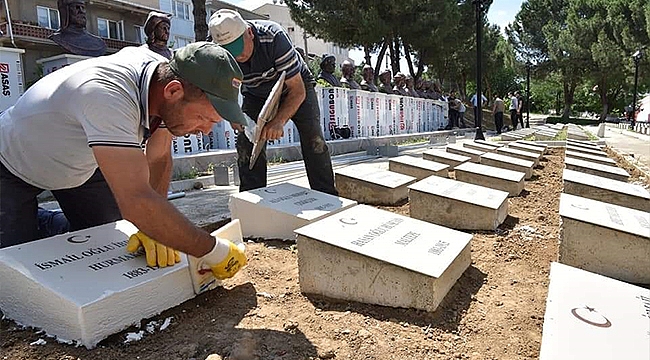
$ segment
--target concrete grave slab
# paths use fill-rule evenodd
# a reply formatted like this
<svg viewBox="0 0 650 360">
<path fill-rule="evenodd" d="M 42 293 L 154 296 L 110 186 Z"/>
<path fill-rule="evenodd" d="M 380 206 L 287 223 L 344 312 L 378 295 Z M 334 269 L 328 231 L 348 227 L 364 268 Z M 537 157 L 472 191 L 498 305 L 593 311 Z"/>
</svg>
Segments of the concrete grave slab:
<svg viewBox="0 0 650 360">
<path fill-rule="evenodd" d="M 650 360 L 650 290 L 632 285 L 579 269 L 554 262 L 551 263 L 550 278 L 539 360 L 575 359 L 606 360 L 624 358 L 628 360 Z"/>
<path fill-rule="evenodd" d="M 301 292 L 326 296 L 332 298 L 387 306 L 419 309 L 427 311 L 434 311 L 457 280 L 471 263 L 470 246 L 471 235 L 368 206 L 359 205 L 296 230 L 298 255 L 299 280 Z"/>
<path fill-rule="evenodd" d="M 521 140 L 516 142 L 518 143 L 530 146 L 537 147 L 543 149 L 544 152 L 542 153 L 547 153 L 549 148 L 547 144 L 545 144 L 533 141 Z"/>
<path fill-rule="evenodd" d="M 406 155 L 398 157 L 389 160 L 389 171 L 398 173 L 414 177 L 418 180 L 420 180 L 432 175 L 448 177 L 449 165 Z"/>
<path fill-rule="evenodd" d="M 577 159 L 569 157 L 565 157 L 565 167 L 568 169 L 578 171 L 585 173 L 608 178 L 610 179 L 627 182 L 629 178 L 629 174 L 623 169 L 613 166 L 602 165 L 597 163 Z"/>
<path fill-rule="evenodd" d="M 560 198 L 560 214 L 562 221 L 560 239 L 559 262 L 630 283 L 650 284 L 650 225 L 650 213 L 593 200 L 563 193 Z"/>
<path fill-rule="evenodd" d="M 513 141 L 520 140 L 524 138 L 524 136 L 515 134 L 510 132 L 508 133 L 502 133 L 501 135 L 501 139 L 504 141 Z"/>
<path fill-rule="evenodd" d="M 405 175 L 389 171 L 374 169 L 370 167 L 362 165 L 352 165 L 335 171 L 335 178 L 336 186 L 340 196 L 346 198 L 355 200 L 361 203 L 380 205 L 395 205 L 403 201 L 408 198 L 408 186 L 416 181 L 415 177 Z"/>
<path fill-rule="evenodd" d="M 7 317 L 23 325 L 42 329 L 48 334 L 65 341 L 75 341 L 91 349 L 104 338 L 185 301 L 195 296 L 185 255 L 182 261 L 171 267 L 160 268 L 147 266 L 143 252 L 131 254 L 126 251 L 127 238 L 138 230 L 126 220 L 97 227 L 78 231 L 24 244 L 0 249 L 0 308 Z"/>
<path fill-rule="evenodd" d="M 474 142 L 492 147 L 497 148 L 505 146 L 504 144 L 499 143 L 495 141 L 478 140 L 474 140 Z"/>
<path fill-rule="evenodd" d="M 355 201 L 335 196 L 288 183 L 283 183 L 275 185 L 234 194 L 230 195 L 229 206 L 231 218 L 240 220 L 243 235 L 247 237 L 260 237 L 270 239 L 295 239 L 294 230 L 309 223 L 320 219 L 357 204 Z"/>
<path fill-rule="evenodd" d="M 459 145 L 449 145 L 446 147 L 446 151 L 453 154 L 470 157 L 470 162 L 480 163 L 480 156 L 486 152 L 480 151 L 469 148 Z"/>
<path fill-rule="evenodd" d="M 465 148 L 470 148 L 468 149 L 476 150 L 483 153 L 488 152 L 493 152 L 495 151 L 497 147 L 490 146 L 482 144 L 477 142 L 472 141 L 470 142 L 466 142 L 462 144 Z"/>
<path fill-rule="evenodd" d="M 528 145 L 521 142 L 521 141 L 517 141 L 509 144 L 508 147 L 509 148 L 522 151 L 543 155 L 545 151 L 545 149 L 541 147 L 533 146 Z"/>
<path fill-rule="evenodd" d="M 569 139 L 567 139 L 567 142 L 577 146 L 591 147 L 596 148 L 602 150 L 605 146 L 592 141 L 584 141 Z"/>
<path fill-rule="evenodd" d="M 455 154 L 450 153 L 442 150 L 427 150 L 423 152 L 423 159 L 449 165 L 451 171 L 456 166 L 471 160 L 471 158 L 467 156 L 463 156 Z"/>
<path fill-rule="evenodd" d="M 582 132 L 578 132 L 569 130 L 567 133 L 567 139 L 586 140 L 590 139 L 589 138 L 589 137 L 586 133 Z"/>
<path fill-rule="evenodd" d="M 568 169 L 564 169 L 563 176 L 565 193 L 608 203 L 643 211 L 650 212 L 650 192 L 641 186 L 610 179 L 603 177 L 592 175 Z"/>
<path fill-rule="evenodd" d="M 565 150 L 565 157 L 573 158 L 586 161 L 597 163 L 603 165 L 612 166 L 616 167 L 617 165 L 616 161 L 610 158 L 606 157 L 593 155 L 577 151 Z"/>
<path fill-rule="evenodd" d="M 533 162 L 535 167 L 538 165 L 542 154 L 525 151 L 523 151 L 508 147 L 496 149 L 498 154 L 516 158 Z"/>
<path fill-rule="evenodd" d="M 533 168 L 535 164 L 533 161 L 529 161 L 516 158 L 499 154 L 489 153 L 485 153 L 481 158 L 481 164 L 497 167 L 501 168 L 525 173 L 526 175 L 525 179 L 531 179 L 533 172 Z"/>
<path fill-rule="evenodd" d="M 456 167 L 455 172 L 455 176 L 456 180 L 507 192 L 511 196 L 518 196 L 523 190 L 525 185 L 524 183 L 525 173 L 500 168 L 481 164 L 469 163 L 465 163 Z"/>
<path fill-rule="evenodd" d="M 567 144 L 565 149 L 568 151 L 571 151 L 583 153 L 591 155 L 603 157 L 607 157 L 607 153 L 603 151 L 599 150 L 593 150 L 581 147 L 579 147 Z"/>
<path fill-rule="evenodd" d="M 508 193 L 506 192 L 450 179 L 432 176 L 409 186 L 409 195 L 410 217 L 422 220 L 456 229 L 471 230 L 494 230 L 504 221 L 508 214 Z"/>
</svg>

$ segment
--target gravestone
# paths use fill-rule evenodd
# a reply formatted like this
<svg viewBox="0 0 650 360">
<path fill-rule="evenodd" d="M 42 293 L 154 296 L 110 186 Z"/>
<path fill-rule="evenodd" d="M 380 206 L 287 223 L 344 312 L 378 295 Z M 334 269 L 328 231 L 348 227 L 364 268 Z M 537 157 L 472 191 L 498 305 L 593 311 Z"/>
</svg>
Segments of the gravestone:
<svg viewBox="0 0 650 360">
<path fill-rule="evenodd" d="M 525 179 L 531 179 L 533 172 L 534 162 L 520 159 L 512 157 L 499 154 L 489 153 L 485 153 L 481 158 L 481 164 L 487 165 L 520 172 L 524 172 L 526 175 Z"/>
<path fill-rule="evenodd" d="M 526 152 L 534 153 L 536 154 L 543 155 L 545 151 L 545 148 L 534 146 L 529 145 L 525 144 L 520 141 L 515 141 L 517 142 L 512 142 L 508 145 L 508 149 L 509 148 Z"/>
<path fill-rule="evenodd" d="M 560 198 L 560 214 L 562 221 L 560 238 L 559 261 L 565 264 L 573 266 L 627 282 L 643 284 L 650 284 L 650 225 L 650 213 L 593 200 L 563 193 Z"/>
<path fill-rule="evenodd" d="M 492 147 L 497 148 L 505 146 L 505 145 L 494 141 L 478 140 L 474 140 L 474 142 L 478 143 Z"/>
<path fill-rule="evenodd" d="M 418 180 L 421 180 L 429 176 L 440 176 L 447 177 L 448 175 L 449 165 L 444 164 L 418 158 L 406 155 L 404 156 L 400 156 L 389 160 L 389 171 L 398 173 L 414 177 Z"/>
<path fill-rule="evenodd" d="M 23 325 L 42 329 L 48 334 L 65 341 L 75 341 L 91 349 L 104 338 L 194 297 L 194 293 L 186 256 L 181 256 L 182 261 L 174 266 L 162 268 L 147 266 L 143 251 L 132 254 L 125 251 L 129 236 L 138 230 L 126 220 L 69 233 L 0 250 L 0 277 L 2 281 L 0 288 L 0 308 L 7 317 Z"/>
<path fill-rule="evenodd" d="M 533 162 L 536 167 L 539 163 L 541 156 L 539 153 L 535 153 L 524 151 L 519 150 L 507 147 L 497 149 L 497 154 L 503 155 L 520 159 Z"/>
<path fill-rule="evenodd" d="M 455 170 L 455 176 L 456 180 L 507 192 L 511 196 L 518 196 L 524 188 L 524 183 L 525 173 L 500 168 L 481 164 L 469 163 L 458 165 Z"/>
<path fill-rule="evenodd" d="M 539 142 L 523 140 L 520 140 L 515 143 L 517 143 L 526 145 L 536 147 L 543 149 L 543 153 L 547 153 L 549 148 L 548 145 Z"/>
<path fill-rule="evenodd" d="M 574 359 L 606 360 L 623 358 L 627 360 L 650 360 L 650 290 L 572 267 L 553 262 L 551 264 L 550 277 L 539 360 Z"/>
<path fill-rule="evenodd" d="M 410 217 L 456 229 L 471 230 L 494 230 L 504 221 L 508 214 L 508 192 L 497 190 L 446 178 L 432 176 L 409 186 L 409 195 Z"/>
<path fill-rule="evenodd" d="M 607 153 L 603 151 L 594 149 L 589 149 L 582 147 L 575 146 L 567 144 L 566 146 L 566 150 L 576 152 L 588 154 L 590 155 L 603 157 L 607 157 Z"/>
<path fill-rule="evenodd" d="M 565 150 L 565 157 L 573 158 L 586 161 L 597 163 L 602 165 L 613 166 L 617 166 L 616 161 L 607 157 L 592 155 L 587 153 L 583 153 L 578 151 Z"/>
<path fill-rule="evenodd" d="M 296 230 L 298 255 L 299 281 L 301 292 L 308 294 L 316 294 L 338 299 L 387 306 L 419 309 L 432 312 L 436 309 L 447 293 L 471 263 L 470 241 L 471 235 L 368 206 L 358 205 Z"/>
<path fill-rule="evenodd" d="M 517 134 L 516 134 L 512 132 L 508 132 L 510 133 L 505 133 L 501 134 L 501 139 L 504 141 L 513 141 L 520 140 L 524 138 L 524 136 Z"/>
<path fill-rule="evenodd" d="M 494 152 L 497 148 L 498 147 L 494 147 L 475 142 L 471 141 L 473 142 L 466 142 L 462 144 L 465 148 L 470 148 L 468 149 L 476 150 L 483 153 L 488 152 Z"/>
<path fill-rule="evenodd" d="M 575 158 L 565 157 L 565 167 L 568 169 L 603 177 L 615 180 L 627 182 L 629 175 L 625 170 L 614 166 L 603 165 L 592 162 L 576 159 Z"/>
<path fill-rule="evenodd" d="M 380 205 L 395 205 L 407 199 L 408 197 L 408 186 L 417 180 L 413 177 L 364 165 L 351 165 L 335 171 L 335 178 L 336 186 L 340 196 L 345 198 L 354 200 L 362 203 Z"/>
<path fill-rule="evenodd" d="M 231 214 L 231 218 L 240 220 L 243 235 L 247 237 L 260 237 L 270 239 L 295 239 L 294 230 L 309 223 L 320 219 L 347 208 L 356 205 L 356 201 L 320 192 L 288 183 L 283 183 L 275 185 L 256 189 L 230 195 L 229 207 Z"/>
<path fill-rule="evenodd" d="M 458 145 L 448 145 L 446 148 L 446 152 L 454 154 L 469 157 L 471 162 L 479 163 L 481 155 L 485 153 L 484 151 L 480 151 Z"/>
<path fill-rule="evenodd" d="M 574 146 L 583 147 L 593 149 L 602 150 L 604 147 L 604 145 L 600 145 L 594 142 L 588 141 L 582 141 L 570 139 L 567 139 L 567 144 L 570 144 Z"/>
<path fill-rule="evenodd" d="M 423 159 L 440 163 L 446 164 L 450 166 L 450 170 L 453 170 L 455 166 L 459 165 L 463 163 L 471 160 L 471 158 L 467 156 L 463 156 L 455 154 L 450 153 L 442 150 L 427 150 L 423 152 Z"/>
<path fill-rule="evenodd" d="M 564 188 L 563 192 L 569 194 L 630 208 L 642 211 L 650 212 L 650 192 L 640 185 L 632 184 L 567 169 L 564 169 L 563 176 L 564 184 Z"/>
</svg>

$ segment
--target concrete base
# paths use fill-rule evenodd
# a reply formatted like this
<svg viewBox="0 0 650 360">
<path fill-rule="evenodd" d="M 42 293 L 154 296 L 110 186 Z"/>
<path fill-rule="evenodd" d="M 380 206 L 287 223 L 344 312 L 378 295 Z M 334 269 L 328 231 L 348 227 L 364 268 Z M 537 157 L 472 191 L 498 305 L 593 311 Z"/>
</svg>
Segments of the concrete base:
<svg viewBox="0 0 650 360">
<path fill-rule="evenodd" d="M 152 316 L 194 297 L 194 293 L 186 256 L 182 255 L 182 261 L 174 266 L 162 268 L 147 266 L 143 250 L 131 255 L 125 249 L 129 236 L 137 232 L 137 228 L 126 220 L 69 233 L 20 245 L 0 249 L 0 308 L 6 317 L 26 326 L 39 328 L 63 341 L 73 341 L 90 348 L 108 336 L 140 323 L 142 319 Z"/>
<path fill-rule="evenodd" d="M 569 131 L 567 134 L 567 139 L 584 140 L 589 140 L 589 136 L 586 133 L 582 132 L 575 132 Z"/>
<path fill-rule="evenodd" d="M 448 165 L 410 156 L 401 156 L 389 160 L 389 171 L 398 173 L 414 177 L 418 180 L 421 180 L 432 175 L 446 177 L 448 176 L 449 165 Z"/>
<path fill-rule="evenodd" d="M 481 164 L 491 166 L 497 167 L 514 171 L 526 173 L 525 179 L 531 179 L 533 172 L 534 162 L 532 161 L 523 160 L 503 155 L 490 153 L 485 153 L 481 158 Z"/>
<path fill-rule="evenodd" d="M 525 173 L 480 164 L 468 163 L 464 163 L 455 168 L 455 174 L 456 180 L 507 192 L 511 196 L 518 196 L 524 188 L 524 183 Z"/>
<path fill-rule="evenodd" d="M 566 157 L 565 160 L 565 167 L 570 170 L 573 170 L 593 175 L 604 177 L 615 180 L 627 182 L 629 178 L 629 174 L 624 170 L 618 167 L 602 165 L 587 161 Z"/>
<path fill-rule="evenodd" d="M 483 153 L 488 152 L 493 152 L 495 151 L 497 147 L 490 146 L 486 145 L 476 142 L 467 142 L 462 145 L 466 148 L 473 149 L 471 150 L 476 150 Z"/>
<path fill-rule="evenodd" d="M 476 140 L 473 142 L 488 146 L 490 147 L 497 148 L 505 146 L 504 144 L 499 143 L 495 141 L 477 140 Z"/>
<path fill-rule="evenodd" d="M 398 146 L 394 145 L 383 145 L 378 147 L 379 155 L 383 157 L 394 157 L 398 156 L 399 152 Z"/>
<path fill-rule="evenodd" d="M 565 157 L 573 158 L 586 161 L 597 163 L 602 165 L 613 166 L 617 166 L 616 161 L 607 157 L 593 155 L 576 151 L 565 150 Z"/>
<path fill-rule="evenodd" d="M 520 140 L 524 138 L 525 137 L 520 135 L 508 133 L 504 133 L 502 134 L 501 135 L 501 139 L 504 141 L 513 141 Z"/>
<path fill-rule="evenodd" d="M 469 157 L 471 162 L 478 163 L 480 162 L 480 157 L 486 152 L 476 150 L 462 146 L 456 145 L 449 145 L 446 147 L 446 151 L 453 154 Z"/>
<path fill-rule="evenodd" d="M 601 150 L 606 146 L 604 145 L 603 145 L 598 142 L 574 140 L 575 139 L 568 139 L 566 140 L 567 144 L 571 144 L 573 146 L 583 147 L 591 149 Z"/>
<path fill-rule="evenodd" d="M 260 237 L 268 239 L 286 239 L 295 240 L 294 230 L 307 224 L 358 204 L 355 201 L 305 188 L 288 183 L 280 184 L 243 192 L 231 195 L 229 203 L 229 209 L 231 213 L 231 218 L 240 220 L 242 233 L 246 237 Z"/>
<path fill-rule="evenodd" d="M 379 170 L 368 171 L 367 168 L 356 166 L 349 166 L 335 171 L 335 178 L 336 186 L 340 196 L 345 198 L 354 200 L 364 204 L 385 205 L 395 205 L 407 199 L 408 197 L 408 186 L 416 181 L 416 178 L 409 176 L 389 171 Z"/>
<path fill-rule="evenodd" d="M 503 155 L 520 159 L 533 162 L 536 167 L 539 163 L 541 156 L 539 153 L 534 153 L 526 151 L 517 150 L 509 147 L 506 147 L 497 149 L 497 154 Z"/>
<path fill-rule="evenodd" d="M 412 308 L 433 312 L 471 262 L 470 235 L 370 207 L 361 205 L 297 230 L 298 238 L 297 243 L 300 290 L 304 293 L 322 295 L 332 298 L 393 307 Z"/>
<path fill-rule="evenodd" d="M 423 152 L 423 159 L 445 164 L 449 165 L 451 170 L 453 170 L 455 166 L 462 164 L 462 163 L 470 161 L 471 157 L 454 154 L 441 150 L 427 150 Z"/>
<path fill-rule="evenodd" d="M 549 146 L 540 142 L 521 140 L 516 142 L 517 143 L 540 148 L 543 150 L 543 154 L 547 153 L 548 151 Z"/>
<path fill-rule="evenodd" d="M 528 145 L 523 143 L 519 141 L 509 143 L 508 148 L 509 148 L 526 152 L 534 153 L 536 154 L 543 155 L 545 151 L 545 148 L 541 147 Z"/>
<path fill-rule="evenodd" d="M 438 177 L 430 177 L 409 186 L 410 217 L 456 229 L 471 230 L 494 230 L 506 219 L 508 212 L 508 193 L 459 181 Z"/>
<path fill-rule="evenodd" d="M 566 194 L 561 194 L 560 203 L 560 214 L 562 221 L 560 239 L 559 262 L 630 283 L 650 284 L 650 225 L 650 213 L 640 211 Z"/>
<path fill-rule="evenodd" d="M 644 188 L 638 185 L 626 183 L 619 181 L 566 169 L 563 174 L 564 186 L 564 193 L 634 209 L 642 211 L 650 212 L 650 192 Z"/>
<path fill-rule="evenodd" d="M 650 290 L 557 263 L 551 263 L 550 278 L 539 360 L 573 359 L 606 360 L 623 358 L 627 360 L 650 360 L 650 322 L 647 317 L 650 306 Z"/>
<path fill-rule="evenodd" d="M 590 155 L 603 157 L 607 157 L 607 153 L 601 150 L 584 148 L 585 147 L 572 146 L 574 145 L 567 144 L 566 146 L 566 150 L 569 151 L 578 152 L 588 154 Z"/>
</svg>

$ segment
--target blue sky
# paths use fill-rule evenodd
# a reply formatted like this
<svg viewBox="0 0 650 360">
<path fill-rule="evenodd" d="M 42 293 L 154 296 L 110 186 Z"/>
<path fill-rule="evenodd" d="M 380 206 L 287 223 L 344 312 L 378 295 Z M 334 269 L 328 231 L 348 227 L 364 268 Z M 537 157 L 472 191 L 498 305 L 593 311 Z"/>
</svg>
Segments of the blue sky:
<svg viewBox="0 0 650 360">
<path fill-rule="evenodd" d="M 490 23 L 499 25 L 504 32 L 505 26 L 512 22 L 515 16 L 521 7 L 523 0 L 494 0 L 488 12 L 488 19 Z M 272 0 L 225 0 L 233 4 L 249 10 L 253 10 L 266 3 L 272 3 Z M 354 50 L 350 52 L 350 57 L 356 62 L 360 62 L 363 58 L 363 52 L 361 51 Z"/>
</svg>

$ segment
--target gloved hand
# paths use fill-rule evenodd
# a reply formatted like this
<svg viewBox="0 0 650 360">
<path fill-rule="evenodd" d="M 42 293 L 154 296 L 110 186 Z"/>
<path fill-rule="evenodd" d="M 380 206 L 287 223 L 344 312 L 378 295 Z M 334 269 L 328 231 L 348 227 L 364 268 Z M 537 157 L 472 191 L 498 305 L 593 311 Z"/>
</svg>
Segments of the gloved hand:
<svg viewBox="0 0 650 360">
<path fill-rule="evenodd" d="M 215 278 L 222 280 L 233 277 L 239 270 L 247 264 L 247 258 L 243 250 L 243 243 L 241 248 L 228 240 L 219 238 L 215 238 L 216 240 L 214 248 L 207 254 L 200 259 L 198 266 L 200 275 L 211 270 Z"/>
<path fill-rule="evenodd" d="M 140 231 L 130 236 L 127 246 L 127 251 L 134 253 L 142 246 L 145 250 L 147 265 L 152 267 L 155 266 L 161 267 L 172 266 L 181 261 L 180 253 L 173 249 L 163 245 L 152 239 Z"/>
</svg>

